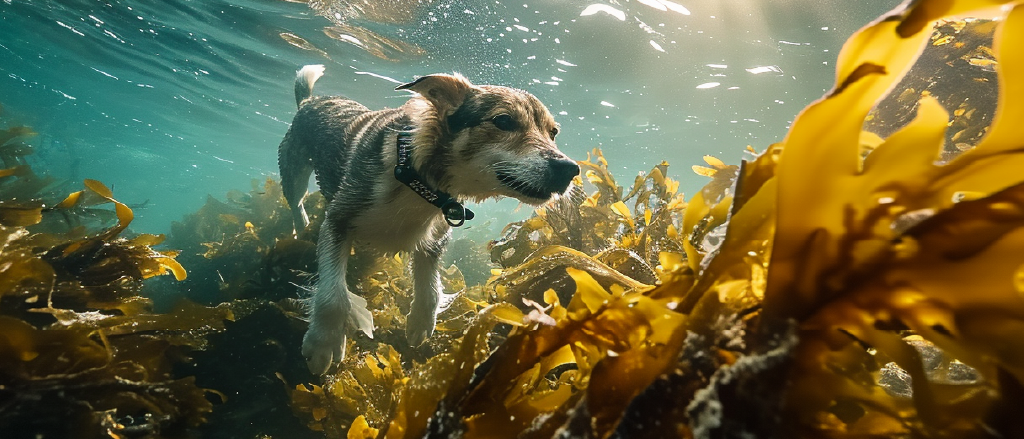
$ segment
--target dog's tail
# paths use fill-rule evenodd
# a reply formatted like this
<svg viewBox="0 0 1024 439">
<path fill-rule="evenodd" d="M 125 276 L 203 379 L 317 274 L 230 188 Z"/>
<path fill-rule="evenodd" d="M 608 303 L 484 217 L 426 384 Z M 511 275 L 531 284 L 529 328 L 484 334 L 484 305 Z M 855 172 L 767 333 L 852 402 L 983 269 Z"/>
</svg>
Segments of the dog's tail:
<svg viewBox="0 0 1024 439">
<path fill-rule="evenodd" d="M 305 65 L 297 73 L 294 87 L 297 106 L 301 106 L 301 102 L 312 95 L 313 86 L 318 79 L 324 74 L 325 65 Z"/>
</svg>

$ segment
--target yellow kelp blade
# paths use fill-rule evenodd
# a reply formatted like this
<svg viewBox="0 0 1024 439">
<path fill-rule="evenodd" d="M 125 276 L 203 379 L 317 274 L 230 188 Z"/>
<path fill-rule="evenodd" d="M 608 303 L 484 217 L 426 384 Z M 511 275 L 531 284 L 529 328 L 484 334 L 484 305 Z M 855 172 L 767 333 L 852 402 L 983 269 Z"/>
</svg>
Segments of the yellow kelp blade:
<svg viewBox="0 0 1024 439">
<path fill-rule="evenodd" d="M 945 14 L 960 14 L 1006 2 L 968 0 L 956 2 L 918 2 L 899 7 L 888 19 L 878 21 L 859 31 L 847 43 L 839 55 L 836 87 L 827 97 L 811 105 L 799 115 L 786 138 L 778 169 L 778 219 L 772 258 L 774 268 L 768 278 L 768 298 L 776 291 L 788 291 L 785 305 L 792 315 L 802 315 L 811 305 L 819 291 L 796 278 L 798 272 L 805 280 L 816 277 L 816 272 L 795 268 L 813 260 L 822 269 L 834 260 L 838 248 L 831 236 L 844 235 L 849 215 L 858 214 L 845 211 L 843 206 L 861 204 L 868 200 L 859 199 L 866 181 L 857 179 L 860 166 L 859 141 L 861 128 L 868 111 L 904 74 L 928 40 L 931 28 L 927 25 Z M 781 302 L 769 300 L 765 310 L 776 312 L 772 307 Z"/>
<path fill-rule="evenodd" d="M 109 230 L 103 235 L 105 239 L 109 239 L 119 234 L 130 224 L 134 217 L 132 210 L 126 205 L 114 199 L 111 190 L 99 181 L 89 179 L 85 179 L 84 183 L 86 187 L 115 205 L 115 211 L 117 215 L 118 221 L 117 225 Z"/>
<path fill-rule="evenodd" d="M 1020 188 L 1024 186 L 1024 126 L 1020 125 L 1024 103 L 1024 6 L 1020 1 L 909 1 L 896 15 L 865 28 L 849 41 L 840 55 L 837 86 L 829 96 L 807 108 L 797 119 L 785 141 L 777 172 L 777 215 L 767 279 L 762 328 L 771 328 L 768 322 L 799 321 L 800 343 L 794 355 L 785 410 L 793 431 L 831 432 L 828 437 L 862 434 L 963 437 L 983 431 L 989 405 L 1012 406 L 1024 376 L 1023 343 L 1012 335 L 1024 330 L 1024 299 L 1014 284 L 1024 265 L 1024 199 Z M 945 165 L 937 161 L 950 115 L 934 98 L 926 96 L 919 102 L 917 118 L 875 148 L 861 164 L 860 128 L 870 107 L 898 81 L 929 35 L 930 23 L 948 14 L 988 13 L 995 4 L 1013 5 L 996 32 L 998 61 L 1010 67 L 997 71 L 1001 86 L 995 125 L 978 146 Z M 900 331 L 907 331 L 975 369 L 980 377 L 977 384 L 952 386 L 929 375 L 918 350 Z M 895 398 L 872 377 L 889 361 L 910 377 L 912 400 Z M 850 403 L 864 413 L 844 418 L 834 408 Z"/>
</svg>

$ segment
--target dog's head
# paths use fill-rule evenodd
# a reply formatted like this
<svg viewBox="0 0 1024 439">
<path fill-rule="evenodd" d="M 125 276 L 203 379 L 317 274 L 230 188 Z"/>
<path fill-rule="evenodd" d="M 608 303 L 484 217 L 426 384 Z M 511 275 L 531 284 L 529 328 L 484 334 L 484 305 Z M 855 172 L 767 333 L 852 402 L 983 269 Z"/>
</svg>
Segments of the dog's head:
<svg viewBox="0 0 1024 439">
<path fill-rule="evenodd" d="M 574 177 L 580 173 L 579 166 L 558 149 L 555 140 L 559 126 L 543 103 L 526 91 L 500 86 L 474 85 L 460 75 L 428 75 L 398 87 L 419 93 L 420 97 L 410 101 L 406 108 L 417 128 L 414 137 L 417 166 L 421 172 L 431 176 L 441 188 L 455 195 L 477 200 L 500 196 L 508 196 L 533 205 L 541 204 L 566 191 Z"/>
</svg>

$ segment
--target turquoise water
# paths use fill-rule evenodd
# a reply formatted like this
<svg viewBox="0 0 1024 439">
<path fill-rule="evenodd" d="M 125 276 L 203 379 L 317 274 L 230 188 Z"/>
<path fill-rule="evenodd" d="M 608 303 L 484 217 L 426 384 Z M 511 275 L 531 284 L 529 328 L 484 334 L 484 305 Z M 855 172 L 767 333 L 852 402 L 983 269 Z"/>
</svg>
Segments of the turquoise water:
<svg viewBox="0 0 1024 439">
<path fill-rule="evenodd" d="M 613 1 L 334 1 L 186 1 L 1 0 L 0 9 L 0 120 L 32 126 L 41 135 L 29 140 L 37 148 L 31 162 L 36 170 L 71 180 L 98 179 L 113 187 L 116 198 L 130 204 L 149 202 L 137 212 L 134 230 L 157 233 L 201 206 L 209 193 L 220 198 L 230 189 L 249 189 L 251 180 L 277 176 L 276 149 L 295 111 L 291 82 L 302 64 L 326 64 L 327 74 L 317 85 L 317 93 L 346 94 L 373 108 L 400 105 L 409 95 L 393 90 L 395 85 L 428 73 L 457 71 L 476 82 L 525 88 L 546 103 L 562 125 L 559 146 L 574 159 L 585 159 L 590 148 L 601 147 L 621 183 L 629 184 L 634 174 L 667 159 L 687 195 L 706 182 L 688 169 L 708 153 L 735 163 L 748 143 L 759 150 L 782 138 L 797 112 L 832 86 L 834 62 L 843 41 L 856 29 L 897 4 L 897 0 L 845 0 Z M 474 207 L 497 226 L 529 214 L 529 210 L 509 201 Z"/>
</svg>

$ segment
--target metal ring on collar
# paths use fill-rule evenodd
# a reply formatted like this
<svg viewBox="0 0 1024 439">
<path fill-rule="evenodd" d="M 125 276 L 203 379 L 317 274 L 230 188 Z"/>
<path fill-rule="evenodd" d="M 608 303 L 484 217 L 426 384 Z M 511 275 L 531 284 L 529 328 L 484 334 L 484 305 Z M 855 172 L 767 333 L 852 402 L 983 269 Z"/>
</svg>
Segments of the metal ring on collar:
<svg viewBox="0 0 1024 439">
<path fill-rule="evenodd" d="M 448 199 L 441 207 L 445 219 L 448 224 L 453 227 L 459 227 L 463 225 L 467 218 L 465 206 L 453 199 Z"/>
</svg>

